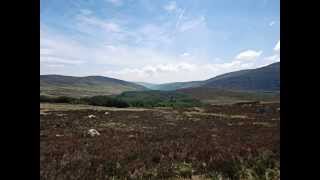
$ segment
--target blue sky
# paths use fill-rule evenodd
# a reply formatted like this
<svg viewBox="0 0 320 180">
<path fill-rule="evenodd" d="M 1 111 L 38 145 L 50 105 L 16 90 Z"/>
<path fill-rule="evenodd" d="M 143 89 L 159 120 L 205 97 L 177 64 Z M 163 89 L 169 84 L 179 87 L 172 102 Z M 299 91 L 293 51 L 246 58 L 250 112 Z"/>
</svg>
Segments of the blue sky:
<svg viewBox="0 0 320 180">
<path fill-rule="evenodd" d="M 280 0 L 139 0 L 42 0 L 40 12 L 40 74 L 56 74 L 80 76 L 95 75 L 102 75 L 130 81 L 141 81 L 155 83 L 198 80 L 204 80 L 223 73 L 244 69 L 260 67 L 280 60 Z"/>
</svg>

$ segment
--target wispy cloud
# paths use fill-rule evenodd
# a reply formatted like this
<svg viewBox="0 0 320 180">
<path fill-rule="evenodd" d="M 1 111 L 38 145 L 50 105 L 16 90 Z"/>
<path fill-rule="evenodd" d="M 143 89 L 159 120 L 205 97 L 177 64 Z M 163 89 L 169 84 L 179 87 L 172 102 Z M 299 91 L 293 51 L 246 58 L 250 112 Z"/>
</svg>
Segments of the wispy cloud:
<svg viewBox="0 0 320 180">
<path fill-rule="evenodd" d="M 120 32 L 122 31 L 120 27 L 117 23 L 111 21 L 105 20 L 100 19 L 94 16 L 91 16 L 91 14 L 81 14 L 76 17 L 76 18 L 79 23 L 85 26 L 94 26 L 95 28 L 99 28 L 108 32 Z M 82 25 L 81 29 L 83 27 Z"/>
<path fill-rule="evenodd" d="M 43 56 L 40 58 L 40 62 L 43 63 L 47 63 L 51 65 L 52 67 L 52 65 L 71 64 L 71 65 L 82 64 L 84 63 L 84 61 L 72 59 L 65 58 L 61 58 L 52 56 Z"/>
<path fill-rule="evenodd" d="M 167 2 L 169 3 L 165 5 L 164 8 L 165 10 L 169 12 L 176 11 L 177 10 L 177 6 L 176 1 L 169 1 L 171 2 Z"/>
<path fill-rule="evenodd" d="M 269 24 L 269 26 L 273 26 L 276 22 L 275 21 L 271 21 Z"/>
<path fill-rule="evenodd" d="M 81 14 L 86 15 L 91 15 L 93 12 L 91 10 L 85 9 L 81 9 L 79 10 Z"/>
<path fill-rule="evenodd" d="M 60 36 L 55 35 L 55 36 L 43 30 L 41 30 L 40 37 L 40 63 L 43 64 L 80 64 L 85 63 L 84 59 L 88 56 L 83 54 L 83 53 L 87 49 L 77 42 L 70 39 L 66 39 Z M 80 57 L 79 54 L 80 54 L 84 55 Z"/>
<path fill-rule="evenodd" d="M 201 17 L 188 20 L 182 23 L 180 27 L 179 26 L 179 31 L 182 32 L 184 32 L 192 29 L 204 24 L 205 22 L 205 18 L 206 17 L 202 16 Z"/>
<path fill-rule="evenodd" d="M 121 6 L 123 3 L 123 1 L 121 0 L 105 0 L 108 2 L 116 6 Z"/>
</svg>

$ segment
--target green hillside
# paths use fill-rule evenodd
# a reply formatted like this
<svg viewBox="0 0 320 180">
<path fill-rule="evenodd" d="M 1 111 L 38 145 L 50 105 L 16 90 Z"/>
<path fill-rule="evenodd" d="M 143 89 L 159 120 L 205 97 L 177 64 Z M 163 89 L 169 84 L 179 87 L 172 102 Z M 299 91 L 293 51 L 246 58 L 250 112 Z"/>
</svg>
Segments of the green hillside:
<svg viewBox="0 0 320 180">
<path fill-rule="evenodd" d="M 44 95 L 59 96 L 63 96 L 80 97 L 85 96 L 104 95 L 108 95 L 119 94 L 126 91 L 139 91 L 148 90 L 143 86 L 129 82 L 111 78 L 100 76 L 75 77 L 71 76 L 53 75 L 40 75 L 40 94 Z"/>
</svg>

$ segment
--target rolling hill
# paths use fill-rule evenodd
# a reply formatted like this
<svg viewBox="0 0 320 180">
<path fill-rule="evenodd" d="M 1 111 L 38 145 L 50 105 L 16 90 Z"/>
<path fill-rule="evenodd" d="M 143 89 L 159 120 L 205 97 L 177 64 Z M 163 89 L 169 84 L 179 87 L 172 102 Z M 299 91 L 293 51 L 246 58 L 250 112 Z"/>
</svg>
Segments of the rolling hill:
<svg viewBox="0 0 320 180">
<path fill-rule="evenodd" d="M 67 96 L 76 97 L 85 96 L 104 95 L 108 95 L 119 94 L 126 91 L 139 91 L 148 90 L 145 87 L 137 84 L 117 79 L 100 76 L 75 77 L 71 76 L 53 75 L 40 75 L 40 94 L 46 95 L 57 96 Z"/>
<path fill-rule="evenodd" d="M 280 91 L 280 63 L 278 62 L 267 66 L 255 69 L 245 70 L 238 71 L 229 73 L 214 77 L 214 78 L 206 80 L 203 86 L 204 87 L 219 88 L 231 90 L 235 90 L 258 91 Z"/>
</svg>

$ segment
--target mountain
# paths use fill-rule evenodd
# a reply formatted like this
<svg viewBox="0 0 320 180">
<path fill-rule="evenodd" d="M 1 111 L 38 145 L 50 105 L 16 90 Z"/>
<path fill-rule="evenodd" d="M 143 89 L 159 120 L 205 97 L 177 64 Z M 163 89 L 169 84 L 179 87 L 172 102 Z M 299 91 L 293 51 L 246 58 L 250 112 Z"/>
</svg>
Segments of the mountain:
<svg viewBox="0 0 320 180">
<path fill-rule="evenodd" d="M 232 90 L 255 91 L 280 91 L 280 61 L 260 68 L 243 70 L 228 73 L 220 75 L 210 79 L 202 81 L 180 82 L 160 84 L 156 85 L 149 86 L 145 85 L 144 86 L 154 90 L 173 90 L 189 88 L 198 87 L 216 88 L 221 89 Z M 143 85 L 143 83 L 140 84 Z"/>
<path fill-rule="evenodd" d="M 188 82 L 179 82 L 169 83 L 159 84 L 153 87 L 151 87 L 155 90 L 163 90 L 168 91 L 173 90 L 186 88 L 193 87 L 197 87 L 202 85 L 204 83 L 201 81 L 192 81 Z"/>
<path fill-rule="evenodd" d="M 260 68 L 247 70 L 244 70 L 228 73 L 206 80 L 202 87 L 218 88 L 231 90 L 235 90 L 258 91 L 280 91 L 280 61 Z"/>
<path fill-rule="evenodd" d="M 75 77 L 71 76 L 55 75 L 40 75 L 40 94 L 58 96 L 72 96 L 77 97 L 82 96 L 105 95 L 119 94 L 126 91 L 139 91 L 148 90 L 145 87 L 137 84 L 117 79 L 100 76 Z"/>
</svg>

